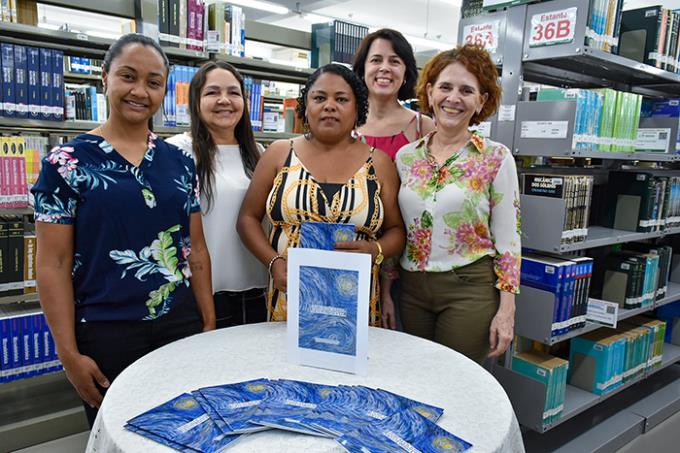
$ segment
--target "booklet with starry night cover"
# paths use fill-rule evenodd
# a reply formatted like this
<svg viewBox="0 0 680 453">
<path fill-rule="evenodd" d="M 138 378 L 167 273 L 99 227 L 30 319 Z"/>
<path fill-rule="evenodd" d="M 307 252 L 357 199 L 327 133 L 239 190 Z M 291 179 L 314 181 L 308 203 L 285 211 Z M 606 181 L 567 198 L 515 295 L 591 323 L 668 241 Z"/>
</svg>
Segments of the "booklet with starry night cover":
<svg viewBox="0 0 680 453">
<path fill-rule="evenodd" d="M 337 390 L 329 393 L 318 406 L 314 412 L 300 421 L 302 424 L 324 432 L 333 437 L 355 430 L 364 425 L 385 419 L 398 412 L 408 410 L 415 411 L 435 423 L 443 413 L 444 409 L 417 401 L 380 389 L 376 389 L 360 386 L 339 386 Z"/>
<path fill-rule="evenodd" d="M 128 421 L 126 427 L 132 431 L 158 442 L 176 449 L 180 446 L 186 451 L 194 450 L 204 453 L 215 453 L 223 451 L 232 443 L 238 439 L 241 435 L 225 435 L 218 427 L 194 397 L 188 393 L 184 393 Z"/>
<path fill-rule="evenodd" d="M 251 422 L 265 426 L 320 436 L 325 434 L 313 428 L 303 425 L 298 421 L 313 411 L 322 400 L 322 394 L 332 391 L 336 387 L 305 382 L 290 380 L 277 380 L 272 382 L 267 400 L 262 403 L 250 419 Z"/>
<path fill-rule="evenodd" d="M 414 411 L 408 410 L 398 412 L 383 420 L 368 424 L 352 432 L 341 435 L 335 439 L 345 450 L 351 453 L 385 453 L 399 451 L 430 453 L 453 452 L 462 452 L 472 447 L 470 443 L 445 430 L 433 422 Z"/>
<path fill-rule="evenodd" d="M 260 404 L 268 398 L 269 391 L 273 383 L 267 379 L 257 379 L 244 382 L 201 388 L 191 394 L 199 393 L 203 399 L 197 398 L 202 405 L 204 401 L 209 407 L 205 410 L 211 417 L 220 419 L 226 426 L 225 432 L 236 434 L 241 433 L 248 433 L 265 430 L 270 428 L 250 422 L 250 418 L 254 415 Z"/>
<path fill-rule="evenodd" d="M 368 322 L 371 270 L 371 256 L 367 254 L 341 252 L 301 248 L 290 248 L 288 252 L 288 303 L 287 336 L 288 358 L 293 363 L 360 374 L 367 374 Z"/>
<path fill-rule="evenodd" d="M 308 248 L 333 251 L 336 242 L 342 242 L 353 241 L 355 237 L 355 226 L 352 224 L 316 222 L 304 222 L 300 228 L 300 248 Z"/>
</svg>

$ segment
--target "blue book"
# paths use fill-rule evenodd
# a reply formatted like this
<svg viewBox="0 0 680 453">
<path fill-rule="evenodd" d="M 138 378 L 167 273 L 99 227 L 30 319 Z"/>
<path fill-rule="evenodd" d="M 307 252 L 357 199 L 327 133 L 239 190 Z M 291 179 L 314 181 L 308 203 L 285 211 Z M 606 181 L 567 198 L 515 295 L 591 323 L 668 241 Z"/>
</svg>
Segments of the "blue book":
<svg viewBox="0 0 680 453">
<path fill-rule="evenodd" d="M 52 115 L 52 120 L 61 121 L 64 119 L 64 87 L 63 74 L 64 70 L 63 65 L 63 51 L 53 50 L 52 53 L 51 97 Z"/>
<path fill-rule="evenodd" d="M 138 434 L 150 433 L 154 435 L 153 441 L 160 437 L 172 442 L 204 453 L 221 452 L 240 437 L 239 435 L 226 435 L 221 432 L 196 399 L 187 392 L 130 420 L 126 423 L 139 430 Z"/>
<path fill-rule="evenodd" d="M 340 391 L 334 391 L 320 404 L 315 414 L 304 419 L 302 423 L 336 436 L 353 430 L 368 423 L 372 423 L 378 420 L 383 420 L 400 411 L 411 410 L 418 412 L 435 423 L 443 413 L 443 409 L 423 403 L 380 389 L 376 389 L 360 386 L 339 386 Z"/>
<path fill-rule="evenodd" d="M 192 391 L 191 394 L 201 406 L 220 431 L 224 434 L 233 434 L 230 430 L 226 423 L 222 420 L 220 416 L 201 394 L 197 391 Z"/>
<path fill-rule="evenodd" d="M 40 119 L 47 120 L 53 119 L 50 114 L 52 105 L 52 86 L 51 82 L 52 74 L 52 49 L 39 48 L 39 52 L 40 98 Z"/>
<path fill-rule="evenodd" d="M 15 97 L 16 115 L 17 117 L 26 118 L 28 114 L 28 89 L 27 66 L 27 56 L 26 47 L 15 44 L 14 49 L 15 88 Z"/>
<path fill-rule="evenodd" d="M 34 119 L 38 119 L 40 115 L 40 60 L 39 49 L 35 47 L 26 47 L 27 81 L 27 93 L 28 117 Z"/>
<path fill-rule="evenodd" d="M 564 304 L 569 301 L 568 294 L 568 281 L 571 267 L 573 262 L 541 255 L 527 253 L 522 256 L 521 277 L 521 284 L 527 286 L 539 289 L 553 294 L 553 322 L 551 330 L 552 335 L 558 335 L 564 331 Z"/>
<path fill-rule="evenodd" d="M 88 103 L 90 110 L 90 117 L 92 121 L 98 121 L 98 115 L 97 94 L 96 87 L 92 86 L 87 88 L 87 93 Z"/>
<path fill-rule="evenodd" d="M 32 315 L 28 314 L 23 314 L 20 318 L 22 350 L 22 357 L 23 377 L 29 377 L 35 375 L 34 364 L 34 360 L 33 343 L 32 338 L 33 334 Z"/>
<path fill-rule="evenodd" d="M 335 440 L 350 453 L 383 453 L 399 451 L 418 451 L 423 453 L 462 452 L 472 447 L 470 443 L 450 433 L 424 417 L 413 411 L 401 411 L 384 420 L 370 424 L 352 432 L 340 436 Z"/>
<path fill-rule="evenodd" d="M 234 433 L 249 433 L 269 429 L 268 427 L 256 424 L 250 422 L 250 418 L 254 415 L 261 403 L 266 400 L 272 382 L 267 379 L 258 379 L 244 382 L 201 388 L 197 391 L 225 423 L 230 431 Z"/>
<path fill-rule="evenodd" d="M 7 316 L 3 313 L 0 307 L 0 383 L 9 381 L 9 374 L 12 363 L 12 351 L 11 328 L 10 322 Z"/>
<path fill-rule="evenodd" d="M 317 430 L 303 425 L 297 421 L 311 413 L 323 399 L 322 395 L 335 387 L 305 382 L 289 380 L 279 380 L 271 382 L 270 387 L 269 398 L 258 406 L 257 410 L 250 419 L 251 422 L 265 426 L 320 436 L 325 435 Z"/>
<path fill-rule="evenodd" d="M 22 367 L 23 363 L 23 353 L 21 333 L 21 321 L 19 317 L 15 315 L 10 315 L 9 321 L 10 323 L 10 332 L 12 345 L 11 349 L 12 351 L 9 380 L 15 380 L 23 377 L 23 371 Z"/>
<path fill-rule="evenodd" d="M 4 105 L 3 116 L 13 117 L 16 113 L 15 90 L 14 48 L 14 44 L 2 43 L 0 46 L 0 57 L 2 69 L 1 88 L 2 86 L 2 97 L 0 100 Z"/>
<path fill-rule="evenodd" d="M 304 222 L 300 228 L 300 242 L 299 247 L 304 248 L 309 248 L 334 251 L 335 242 L 342 242 L 353 241 L 355 238 L 355 228 L 353 224 L 314 222 Z"/>
<path fill-rule="evenodd" d="M 347 355 L 355 356 L 357 347 L 357 335 L 358 285 L 359 275 L 357 271 L 317 267 L 311 266 L 301 266 L 299 270 L 300 274 L 299 311 L 299 327 L 298 346 L 302 348 Z"/>
</svg>

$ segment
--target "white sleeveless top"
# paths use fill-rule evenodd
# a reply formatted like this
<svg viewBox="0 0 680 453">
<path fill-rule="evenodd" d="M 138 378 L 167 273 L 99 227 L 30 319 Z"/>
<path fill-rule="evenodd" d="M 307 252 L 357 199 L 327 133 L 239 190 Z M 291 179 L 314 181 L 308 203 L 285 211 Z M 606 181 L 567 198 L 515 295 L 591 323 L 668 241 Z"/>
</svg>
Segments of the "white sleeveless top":
<svg viewBox="0 0 680 453">
<path fill-rule="evenodd" d="M 242 243 L 236 230 L 236 222 L 241 204 L 251 180 L 246 176 L 241 159 L 238 145 L 218 145 L 215 163 L 215 178 L 213 188 L 213 201 L 210 211 L 207 213 L 207 200 L 201 195 L 201 207 L 204 233 L 212 264 L 212 278 L 213 292 L 226 291 L 243 291 L 255 288 L 266 288 L 268 281 L 267 270 L 248 250 Z M 167 139 L 166 141 L 192 154 L 192 140 L 188 134 L 180 134 Z"/>
</svg>

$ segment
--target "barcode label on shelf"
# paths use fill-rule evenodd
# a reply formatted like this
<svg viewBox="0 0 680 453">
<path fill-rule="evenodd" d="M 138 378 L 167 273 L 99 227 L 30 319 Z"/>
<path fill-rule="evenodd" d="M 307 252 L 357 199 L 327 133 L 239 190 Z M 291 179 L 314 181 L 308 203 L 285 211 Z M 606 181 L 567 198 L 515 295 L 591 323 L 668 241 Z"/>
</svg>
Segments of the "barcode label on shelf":
<svg viewBox="0 0 680 453">
<path fill-rule="evenodd" d="M 590 299 L 588 303 L 586 318 L 589 321 L 597 323 L 614 328 L 616 328 L 618 316 L 618 311 L 619 307 L 617 303 L 593 299 Z"/>
<path fill-rule="evenodd" d="M 636 141 L 635 142 L 635 147 L 637 150 L 666 152 L 669 147 L 669 141 L 671 129 L 669 128 L 639 128 Z"/>
<path fill-rule="evenodd" d="M 523 121 L 521 124 L 521 138 L 553 139 L 565 139 L 568 133 L 569 121 Z"/>
<path fill-rule="evenodd" d="M 477 24 L 473 24 L 465 26 L 463 32 L 464 40 L 465 44 L 472 44 L 481 46 L 490 53 L 495 53 L 498 45 L 500 21 L 497 20 L 489 22 Z"/>
<path fill-rule="evenodd" d="M 574 39 L 574 34 L 577 16 L 577 8 L 574 7 L 565 9 L 535 14 L 531 17 L 531 35 L 529 43 L 529 47 L 535 47 L 548 46 L 567 43 L 571 43 Z"/>
</svg>

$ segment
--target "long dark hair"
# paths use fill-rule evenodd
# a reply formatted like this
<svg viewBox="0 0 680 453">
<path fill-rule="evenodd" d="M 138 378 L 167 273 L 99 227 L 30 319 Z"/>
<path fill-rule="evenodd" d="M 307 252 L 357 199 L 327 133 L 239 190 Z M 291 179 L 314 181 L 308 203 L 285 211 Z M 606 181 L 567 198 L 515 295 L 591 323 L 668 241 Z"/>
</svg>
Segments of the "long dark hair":
<svg viewBox="0 0 680 453">
<path fill-rule="evenodd" d="M 404 83 L 398 92 L 398 100 L 404 100 L 414 98 L 414 88 L 417 82 L 418 76 L 418 71 L 412 47 L 402 34 L 398 31 L 393 29 L 383 28 L 367 35 L 362 41 L 354 56 L 353 70 L 363 81 L 365 70 L 365 64 L 370 47 L 375 39 L 383 39 L 390 42 L 395 52 L 404 63 L 405 67 Z"/>
<path fill-rule="evenodd" d="M 242 162 L 246 175 L 250 178 L 260 157 L 260 152 L 256 144 L 251 125 L 248 105 L 245 98 L 245 89 L 242 75 L 230 64 L 223 61 L 209 61 L 202 65 L 192 79 L 189 89 L 189 106 L 191 122 L 192 150 L 196 160 L 196 167 L 201 189 L 201 193 L 207 201 L 207 211 L 211 209 L 213 198 L 213 189 L 215 166 L 215 158 L 217 147 L 208 129 L 201 119 L 200 114 L 200 104 L 201 92 L 205 84 L 208 73 L 215 69 L 223 69 L 232 73 L 239 83 L 244 102 L 243 113 L 241 118 L 235 126 L 235 138 L 238 142 Z"/>
</svg>

